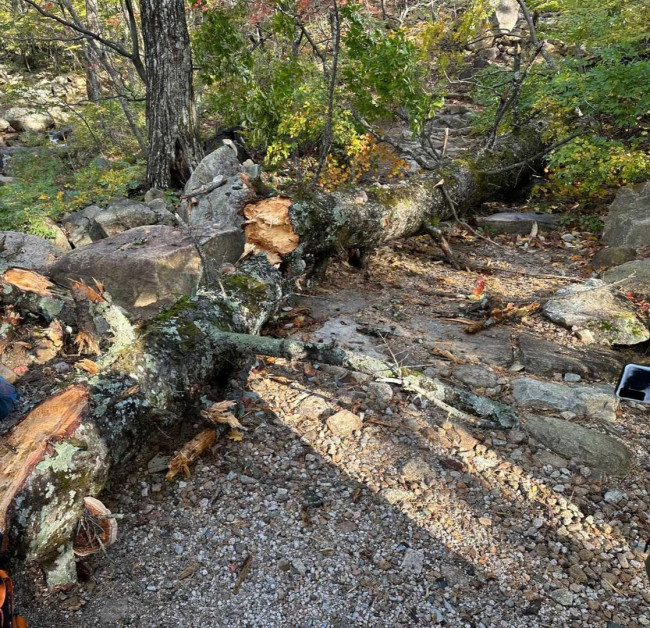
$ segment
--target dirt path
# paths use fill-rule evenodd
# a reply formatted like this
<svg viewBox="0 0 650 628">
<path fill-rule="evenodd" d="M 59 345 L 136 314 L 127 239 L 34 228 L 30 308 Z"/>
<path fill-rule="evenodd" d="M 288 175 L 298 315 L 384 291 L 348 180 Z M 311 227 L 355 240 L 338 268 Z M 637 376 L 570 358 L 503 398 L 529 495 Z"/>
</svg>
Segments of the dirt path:
<svg viewBox="0 0 650 628">
<path fill-rule="evenodd" d="M 160 435 L 157 447 L 135 464 L 122 485 L 110 487 L 103 500 L 114 512 L 123 513 L 117 545 L 84 564 L 85 582 L 71 592 L 49 595 L 33 590 L 30 579 L 18 580 L 19 600 L 32 626 L 438 626 L 649 626 L 650 591 L 642 562 L 650 508 L 645 410 L 626 406 L 607 427 L 593 418 L 575 418 L 583 424 L 615 434 L 633 450 L 640 466 L 628 477 L 613 479 L 547 451 L 519 430 L 489 431 L 453 426 L 440 411 L 398 387 L 338 368 L 266 359 L 231 383 L 232 393 L 245 407 L 244 425 L 248 428 L 242 441 L 223 440 L 192 470 L 192 477 L 168 484 L 154 467 L 200 428 L 190 423 L 182 436 Z M 439 251 L 424 237 L 377 251 L 366 272 L 335 264 L 312 295 L 304 297 L 280 319 L 273 333 L 331 340 L 461 382 L 498 399 L 512 400 L 511 379 L 545 361 L 528 359 L 528 366 L 521 365 L 520 341 L 523 334 L 577 351 L 576 339 L 538 316 L 471 336 L 464 333 L 464 320 L 476 317 L 469 296 L 477 285 L 478 273 L 454 271 L 438 261 Z M 467 235 L 454 245 L 466 261 L 519 271 L 483 273 L 492 303 L 543 298 L 566 281 L 525 276 L 521 273 L 582 275 L 593 241 L 579 234 L 570 244 L 560 239 L 507 241 L 501 249 Z M 332 430 L 326 419 L 344 409 L 363 418 L 362 428 L 345 435 L 346 424 Z M 596 385 L 597 376 L 582 379 Z"/>
</svg>

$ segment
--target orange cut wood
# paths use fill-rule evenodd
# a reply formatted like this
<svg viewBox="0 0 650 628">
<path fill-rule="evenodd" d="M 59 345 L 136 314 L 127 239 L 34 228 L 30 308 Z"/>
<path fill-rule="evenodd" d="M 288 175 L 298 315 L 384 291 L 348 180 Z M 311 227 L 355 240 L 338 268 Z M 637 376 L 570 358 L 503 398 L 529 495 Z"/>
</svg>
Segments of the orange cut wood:
<svg viewBox="0 0 650 628">
<path fill-rule="evenodd" d="M 299 243 L 299 236 L 295 232 L 290 219 L 289 210 L 292 204 L 291 199 L 283 197 L 273 197 L 255 202 L 246 206 L 243 213 L 246 219 L 245 228 L 246 243 L 252 245 L 256 252 L 265 252 L 272 263 L 279 263 L 281 255 L 285 255 L 295 250 Z"/>
<path fill-rule="evenodd" d="M 23 291 L 36 293 L 40 296 L 51 296 L 49 288 L 55 285 L 45 277 L 35 272 L 18 268 L 9 268 L 2 276 L 2 280 L 18 288 Z"/>
<path fill-rule="evenodd" d="M 57 442 L 74 433 L 89 408 L 89 389 L 81 385 L 74 385 L 54 395 L 37 406 L 19 423 L 3 436 L 5 442 L 15 449 L 15 453 L 0 445 L 0 529 L 5 545 L 7 539 L 6 528 L 9 516 L 9 510 L 15 497 L 24 485 L 30 474 L 39 462 L 43 459 L 49 443 Z"/>
</svg>

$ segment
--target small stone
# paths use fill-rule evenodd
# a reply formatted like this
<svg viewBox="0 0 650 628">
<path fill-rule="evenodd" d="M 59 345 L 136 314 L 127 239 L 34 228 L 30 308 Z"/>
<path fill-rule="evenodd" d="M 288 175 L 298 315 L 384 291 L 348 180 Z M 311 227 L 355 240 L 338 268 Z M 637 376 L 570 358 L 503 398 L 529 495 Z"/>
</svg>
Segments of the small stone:
<svg viewBox="0 0 650 628">
<path fill-rule="evenodd" d="M 307 567 L 306 566 L 301 559 L 297 558 L 295 558 L 291 561 L 291 565 L 295 571 L 301 575 L 305 575 L 307 571 Z"/>
<path fill-rule="evenodd" d="M 613 504 L 617 504 L 624 499 L 625 495 L 623 492 L 617 489 L 613 489 L 606 492 L 603 498 L 607 503 Z"/>
<path fill-rule="evenodd" d="M 563 606 L 568 607 L 573 606 L 574 596 L 568 589 L 564 588 L 560 588 L 551 592 L 551 597 L 558 603 Z"/>
<path fill-rule="evenodd" d="M 148 461 L 147 467 L 148 473 L 153 474 L 164 472 L 167 472 L 170 459 L 170 457 L 168 456 L 157 455 Z"/>
<path fill-rule="evenodd" d="M 402 570 L 409 572 L 415 575 L 420 575 L 423 569 L 424 557 L 424 552 L 421 550 L 416 550 L 408 547 L 405 551 L 402 563 Z"/>
<path fill-rule="evenodd" d="M 420 482 L 432 474 L 432 468 L 422 458 L 417 457 L 408 461 L 402 468 L 401 477 L 404 481 L 411 482 Z"/>
<path fill-rule="evenodd" d="M 393 398 L 393 391 L 390 385 L 384 382 L 371 382 L 368 386 L 368 391 L 372 397 L 376 405 L 381 409 L 386 408 Z"/>
<path fill-rule="evenodd" d="M 568 571 L 570 576 L 574 582 L 581 584 L 587 582 L 588 579 L 585 573 L 581 568 L 576 565 L 572 565 Z"/>
<path fill-rule="evenodd" d="M 576 383 L 581 381 L 581 379 L 582 379 L 580 375 L 575 373 L 565 373 L 564 377 L 564 381 L 572 383 Z"/>
<path fill-rule="evenodd" d="M 341 410 L 328 418 L 326 422 L 329 429 L 334 435 L 343 437 L 350 436 L 353 432 L 361 429 L 362 425 L 362 419 L 357 415 L 347 410 Z"/>
<path fill-rule="evenodd" d="M 602 574 L 602 579 L 608 583 L 610 585 L 615 586 L 617 583 L 618 579 L 616 575 L 610 572 L 606 572 Z"/>
<path fill-rule="evenodd" d="M 177 555 L 181 555 L 184 553 L 184 549 L 182 545 L 178 544 L 175 544 L 174 546 L 174 550 Z"/>
</svg>

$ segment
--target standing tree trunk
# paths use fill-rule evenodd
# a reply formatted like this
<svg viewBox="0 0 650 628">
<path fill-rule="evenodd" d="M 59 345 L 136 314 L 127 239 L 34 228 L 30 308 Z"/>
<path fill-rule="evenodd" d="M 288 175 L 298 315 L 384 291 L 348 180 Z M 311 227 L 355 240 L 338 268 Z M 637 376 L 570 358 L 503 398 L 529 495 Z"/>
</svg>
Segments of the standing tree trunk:
<svg viewBox="0 0 650 628">
<path fill-rule="evenodd" d="M 198 164 L 202 156 L 202 150 L 198 138 L 196 114 L 193 95 L 191 50 L 183 0 L 141 0 L 141 22 L 145 53 L 147 84 L 147 114 L 149 146 L 149 157 L 147 169 L 147 182 L 149 186 L 163 189 L 184 184 L 191 172 Z"/>
<path fill-rule="evenodd" d="M 87 61 L 86 74 L 86 88 L 88 100 L 95 102 L 99 101 L 101 97 L 101 88 L 98 74 L 100 61 L 99 56 L 104 53 L 100 48 L 93 45 L 89 42 L 84 42 L 84 55 Z M 92 32 L 101 33 L 101 25 L 99 20 L 97 0 L 86 0 L 86 20 L 88 27 Z"/>
</svg>

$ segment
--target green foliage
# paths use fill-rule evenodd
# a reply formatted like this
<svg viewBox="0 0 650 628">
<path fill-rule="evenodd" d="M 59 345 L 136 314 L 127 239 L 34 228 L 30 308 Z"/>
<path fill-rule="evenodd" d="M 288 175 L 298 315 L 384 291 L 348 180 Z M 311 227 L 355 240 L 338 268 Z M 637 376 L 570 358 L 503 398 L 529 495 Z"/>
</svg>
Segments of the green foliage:
<svg viewBox="0 0 650 628">
<path fill-rule="evenodd" d="M 422 57 L 415 41 L 409 39 L 406 30 L 401 28 L 387 32 L 385 26 L 363 16 L 358 6 L 348 5 L 341 11 L 349 25 L 344 38 L 345 56 L 342 72 L 350 97 L 351 105 L 370 121 L 394 118 L 396 107 L 403 108 L 407 114 L 413 131 L 419 132 L 425 119 L 432 115 L 434 102 L 423 89 L 424 79 L 423 65 L 417 62 Z"/>
<path fill-rule="evenodd" d="M 610 190 L 624 184 L 630 184 L 640 182 L 650 177 L 650 156 L 645 151 L 631 149 L 622 142 L 594 135 L 577 138 L 573 143 L 561 147 L 552 154 L 549 161 L 549 177 L 554 189 L 567 198 L 588 199 L 593 200 L 607 196 Z"/>
<path fill-rule="evenodd" d="M 530 4 L 532 9 L 557 11 L 555 18 L 540 22 L 540 28 L 547 24 L 546 31 L 540 30 L 539 37 L 562 43 L 563 57 L 559 57 L 556 71 L 541 62 L 535 64 L 522 89 L 518 110 L 520 117 L 539 116 L 547 122 L 547 143 L 554 143 L 582 129 L 585 134 L 576 140 L 557 149 L 550 157 L 548 170 L 550 185 L 545 189 L 569 199 L 591 201 L 606 197 L 618 186 L 650 178 L 649 135 L 650 129 L 650 59 L 647 54 L 647 42 L 650 35 L 650 4 L 644 0 L 555 0 L 551 3 L 541 0 Z M 482 78 L 485 88 L 480 97 L 487 106 L 482 122 L 485 130 L 498 105 L 493 89 L 507 81 L 509 69 L 500 73 L 486 72 Z M 510 114 L 504 121 L 502 131 L 512 126 L 514 119 Z"/>
<path fill-rule="evenodd" d="M 139 163 L 129 163 L 124 161 L 108 162 L 98 158 L 76 172 L 72 172 L 64 149 L 42 148 L 36 151 L 17 153 L 12 159 L 10 173 L 18 179 L 18 183 L 0 187 L 0 230 L 24 231 L 47 237 L 51 235 L 47 222 L 47 218 L 56 219 L 66 212 L 80 209 L 92 203 L 102 204 L 115 196 L 126 195 L 131 187 L 136 186 L 143 177 L 143 165 Z"/>
<path fill-rule="evenodd" d="M 333 61 L 331 49 L 318 43 L 320 54 L 315 54 L 307 36 L 300 37 L 301 28 L 310 33 L 317 42 L 330 27 L 323 15 L 303 20 L 293 2 L 282 1 L 270 8 L 268 13 L 254 16 L 261 24 L 266 40 L 258 43 L 258 32 L 251 28 L 251 6 L 241 3 L 231 8 L 217 8 L 206 11 L 201 25 L 193 39 L 195 54 L 206 89 L 208 111 L 226 126 L 242 125 L 249 146 L 264 153 L 266 165 L 272 167 L 282 166 L 289 160 L 300 161 L 303 169 L 313 168 L 326 130 L 329 95 L 329 79 Z M 355 118 L 356 111 L 370 122 L 393 119 L 398 111 L 408 114 L 413 129 L 417 129 L 431 110 L 432 100 L 423 88 L 422 56 L 404 29 L 386 30 L 383 25 L 363 14 L 360 5 L 347 5 L 340 10 L 342 36 L 332 118 L 332 147 L 331 174 L 340 182 L 353 180 L 362 169 L 370 167 L 366 129 Z M 323 56 L 327 70 L 323 69 Z"/>
</svg>

